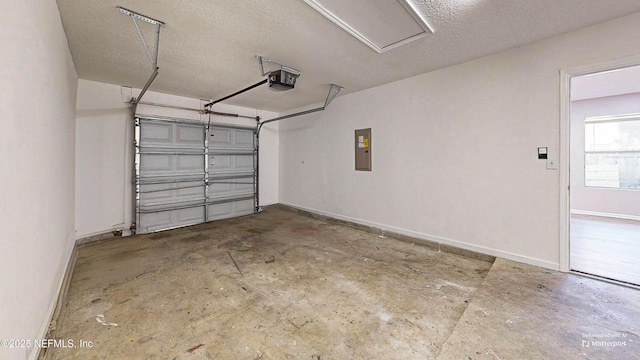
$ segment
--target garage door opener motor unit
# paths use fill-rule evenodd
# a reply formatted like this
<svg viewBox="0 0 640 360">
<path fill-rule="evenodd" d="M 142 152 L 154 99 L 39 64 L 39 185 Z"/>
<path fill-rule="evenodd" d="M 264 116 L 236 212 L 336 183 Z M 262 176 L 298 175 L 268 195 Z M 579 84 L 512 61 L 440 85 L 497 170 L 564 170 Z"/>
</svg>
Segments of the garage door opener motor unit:
<svg viewBox="0 0 640 360">
<path fill-rule="evenodd" d="M 283 69 L 272 71 L 269 75 L 269 89 L 276 91 L 284 91 L 292 89 L 295 87 L 296 80 L 301 74 L 296 74 Z"/>
</svg>

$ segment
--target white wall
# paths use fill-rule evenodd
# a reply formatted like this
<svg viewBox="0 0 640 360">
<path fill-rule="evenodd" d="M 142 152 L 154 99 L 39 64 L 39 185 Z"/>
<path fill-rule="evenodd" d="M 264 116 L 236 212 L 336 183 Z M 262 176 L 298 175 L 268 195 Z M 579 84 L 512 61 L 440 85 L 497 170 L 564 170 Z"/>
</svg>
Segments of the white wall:
<svg viewBox="0 0 640 360">
<path fill-rule="evenodd" d="M 636 54 L 640 48 L 640 13 L 436 71 L 337 98 L 326 111 L 284 121 L 280 125 L 280 202 L 427 239 L 435 240 L 516 260 L 558 269 L 560 244 L 559 229 L 559 172 L 546 170 L 544 161 L 537 159 L 537 146 L 548 146 L 551 157 L 558 159 L 560 118 L 559 104 L 560 70 Z M 373 172 L 354 172 L 354 129 L 370 127 L 372 131 Z"/>
<path fill-rule="evenodd" d="M 133 191 L 133 126 L 132 107 L 126 103 L 133 96 L 137 96 L 139 90 L 108 84 L 84 80 L 79 80 L 76 131 L 76 226 L 78 239 L 119 229 L 130 229 L 134 215 Z M 277 125 L 265 125 L 261 135 L 260 173 L 260 205 L 278 203 L 278 140 Z M 165 94 L 149 91 L 143 96 L 143 101 L 193 108 L 202 108 L 202 100 Z M 196 112 L 143 105 L 139 105 L 137 114 L 165 116 L 206 121 L 207 117 Z M 221 104 L 216 104 L 214 110 L 255 117 L 257 115 L 267 119 L 278 115 L 270 112 Z M 255 121 L 250 119 L 214 116 L 212 121 L 255 126 Z"/>
<path fill-rule="evenodd" d="M 26 0 L 13 2 L 4 2 L 0 14 L 2 54 L 0 58 L 0 157 L 2 174 L 0 178 L 0 225 L 2 232 L 0 239 L 0 339 L 38 339 L 44 336 L 74 243 L 74 118 L 77 78 L 55 0 L 42 1 Z M 24 349 L 0 349 L 0 359 L 26 359 L 29 351 Z"/>
<path fill-rule="evenodd" d="M 571 81 L 571 100 L 573 101 L 636 93 L 640 93 L 640 66 L 635 66 L 626 68 L 594 74 L 574 77 Z"/>
<path fill-rule="evenodd" d="M 75 189 L 76 203 L 75 221 L 77 239 L 118 229 L 129 229 L 131 225 L 131 213 L 126 213 L 124 204 L 131 205 L 131 172 L 126 163 L 127 155 L 127 128 L 132 122 L 132 111 L 130 106 L 123 102 L 119 86 L 83 80 L 79 80 L 77 96 L 76 125 L 76 185 Z"/>
<path fill-rule="evenodd" d="M 571 211 L 603 213 L 611 216 L 626 217 L 630 216 L 640 218 L 640 191 L 636 190 L 610 189 L 605 188 L 585 187 L 584 160 L 585 133 L 584 119 L 588 117 L 636 113 L 640 113 L 640 93 L 577 101 L 571 102 Z"/>
</svg>

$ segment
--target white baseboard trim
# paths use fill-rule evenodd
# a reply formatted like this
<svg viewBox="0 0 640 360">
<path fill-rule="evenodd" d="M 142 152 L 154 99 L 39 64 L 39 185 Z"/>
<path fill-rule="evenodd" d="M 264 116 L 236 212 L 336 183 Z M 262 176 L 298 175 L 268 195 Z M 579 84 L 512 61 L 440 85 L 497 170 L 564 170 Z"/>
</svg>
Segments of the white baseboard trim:
<svg viewBox="0 0 640 360">
<path fill-rule="evenodd" d="M 65 258 L 58 271 L 60 275 L 58 281 L 55 294 L 52 298 L 46 313 L 47 314 L 39 332 L 37 339 L 43 340 L 46 339 L 50 326 L 53 321 L 57 321 L 57 317 L 62 307 L 63 298 L 67 291 L 75 265 L 77 257 L 77 247 L 74 240 L 75 238 L 75 231 L 69 235 L 67 242 L 67 248 L 65 252 Z M 28 356 L 28 360 L 36 360 L 40 358 L 41 348 L 35 348 L 34 346 Z"/>
<path fill-rule="evenodd" d="M 280 204 L 301 210 L 329 217 L 391 232 L 392 232 L 422 240 L 439 243 L 459 248 L 489 255 L 549 269 L 555 270 L 559 270 L 559 263 L 555 263 L 509 252 L 477 245 L 465 242 L 428 234 L 421 233 L 413 231 L 350 217 L 342 215 L 305 207 L 281 201 Z"/>
<path fill-rule="evenodd" d="M 640 216 L 623 214 L 611 213 L 593 211 L 583 210 L 571 209 L 571 214 L 604 217 L 620 219 L 640 221 Z"/>
<path fill-rule="evenodd" d="M 121 236 L 116 236 L 113 231 L 108 231 L 110 232 L 107 232 L 90 236 L 76 239 L 75 244 L 78 245 L 83 245 L 87 244 L 115 238 L 119 238 Z"/>
<path fill-rule="evenodd" d="M 109 229 L 106 229 L 101 231 L 84 234 L 80 235 L 76 235 L 75 239 L 77 243 L 79 242 L 80 243 L 85 242 L 86 239 L 95 239 L 109 235 L 119 231 L 124 235 L 126 231 L 130 234 L 131 234 L 130 230 L 127 230 L 126 229 L 121 226 L 117 226 Z"/>
</svg>

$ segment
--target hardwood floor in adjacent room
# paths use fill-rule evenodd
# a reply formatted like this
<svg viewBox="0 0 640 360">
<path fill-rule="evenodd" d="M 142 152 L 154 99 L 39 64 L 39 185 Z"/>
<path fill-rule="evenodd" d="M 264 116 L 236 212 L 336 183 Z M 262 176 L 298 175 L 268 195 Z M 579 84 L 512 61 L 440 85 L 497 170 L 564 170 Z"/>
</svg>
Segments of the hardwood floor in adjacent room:
<svg viewBox="0 0 640 360">
<path fill-rule="evenodd" d="M 602 217 L 579 215 L 573 214 L 571 218 L 571 256 L 570 265 L 573 270 L 633 284 L 640 285 L 640 221 L 614 219 Z"/>
</svg>

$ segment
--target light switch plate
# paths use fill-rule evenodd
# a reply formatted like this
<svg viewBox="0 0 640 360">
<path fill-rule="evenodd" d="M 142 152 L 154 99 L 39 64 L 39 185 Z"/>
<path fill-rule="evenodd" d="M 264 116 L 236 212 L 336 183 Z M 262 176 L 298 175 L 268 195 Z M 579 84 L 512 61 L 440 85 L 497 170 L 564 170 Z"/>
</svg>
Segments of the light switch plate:
<svg viewBox="0 0 640 360">
<path fill-rule="evenodd" d="M 558 167 L 557 160 L 549 158 L 546 161 L 546 166 L 547 170 L 558 170 Z"/>
<path fill-rule="evenodd" d="M 546 147 L 538 147 L 538 159 L 548 159 L 548 148 Z"/>
</svg>

